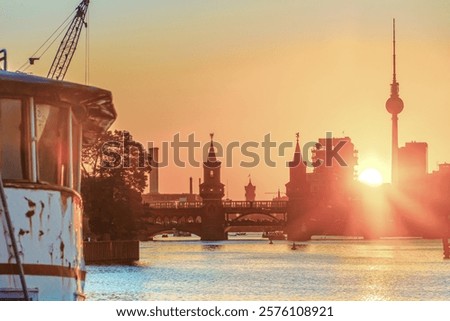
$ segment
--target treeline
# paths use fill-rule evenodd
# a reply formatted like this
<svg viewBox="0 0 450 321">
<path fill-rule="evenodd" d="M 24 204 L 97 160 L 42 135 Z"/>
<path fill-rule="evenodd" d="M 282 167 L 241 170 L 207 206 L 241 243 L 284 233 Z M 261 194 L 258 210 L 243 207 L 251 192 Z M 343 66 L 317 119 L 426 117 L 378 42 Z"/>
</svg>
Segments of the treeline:
<svg viewBox="0 0 450 321">
<path fill-rule="evenodd" d="M 135 142 L 129 132 L 116 130 L 107 132 L 100 137 L 95 144 L 83 148 L 82 155 L 82 175 L 81 192 L 84 204 L 84 238 L 94 240 L 127 240 L 136 238 L 139 217 L 143 214 L 141 194 L 144 190 L 147 184 L 150 167 L 147 161 L 146 151 L 140 144 Z"/>
</svg>

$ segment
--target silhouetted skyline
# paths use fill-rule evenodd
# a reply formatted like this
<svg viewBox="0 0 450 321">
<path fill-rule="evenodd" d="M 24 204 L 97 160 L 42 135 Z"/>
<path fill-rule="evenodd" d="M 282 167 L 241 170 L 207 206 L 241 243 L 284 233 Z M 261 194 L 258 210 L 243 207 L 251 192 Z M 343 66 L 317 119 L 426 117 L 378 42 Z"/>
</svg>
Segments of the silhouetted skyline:
<svg viewBox="0 0 450 321">
<path fill-rule="evenodd" d="M 403 1 L 380 3 L 353 1 L 344 6 L 337 1 L 315 2 L 232 1 L 222 2 L 198 1 L 194 3 L 157 1 L 137 1 L 132 5 L 117 0 L 92 2 L 89 17 L 90 51 L 90 83 L 112 90 L 119 116 L 114 128 L 129 130 L 139 142 L 155 141 L 156 146 L 179 132 L 183 139 L 193 132 L 207 141 L 208 132 L 215 131 L 218 142 L 260 140 L 269 131 L 276 141 L 290 141 L 293 132 L 300 131 L 305 141 L 311 141 L 331 130 L 337 136 L 350 136 L 360 152 L 359 170 L 369 167 L 380 169 L 385 181 L 390 181 L 391 130 L 384 104 L 390 92 L 388 87 L 392 74 L 392 17 L 397 21 L 397 70 L 401 78 L 401 95 L 407 108 L 402 112 L 399 131 L 399 146 L 411 140 L 428 142 L 429 149 L 429 173 L 436 168 L 436 164 L 450 159 L 450 153 L 446 148 L 448 104 L 450 100 L 447 71 L 450 67 L 446 43 L 450 40 L 450 21 L 447 16 L 448 6 L 446 1 L 434 1 L 430 3 Z M 3 46 L 8 48 L 10 70 L 16 70 L 67 16 L 78 1 L 47 1 L 24 3 L 16 2 L 3 4 L 0 25 L 4 31 Z M 270 168 L 262 166 L 250 172 L 261 193 L 274 191 L 288 179 L 284 168 Z M 171 168 L 160 171 L 162 192 L 183 192 L 186 186 L 178 184 L 179 178 L 199 177 L 195 168 Z M 231 187 L 230 198 L 237 198 L 248 174 L 248 169 L 224 169 L 223 175 Z M 84 82 L 84 35 L 66 79 L 70 81 Z M 27 71 L 40 75 L 46 75 L 53 53 L 49 53 Z"/>
</svg>

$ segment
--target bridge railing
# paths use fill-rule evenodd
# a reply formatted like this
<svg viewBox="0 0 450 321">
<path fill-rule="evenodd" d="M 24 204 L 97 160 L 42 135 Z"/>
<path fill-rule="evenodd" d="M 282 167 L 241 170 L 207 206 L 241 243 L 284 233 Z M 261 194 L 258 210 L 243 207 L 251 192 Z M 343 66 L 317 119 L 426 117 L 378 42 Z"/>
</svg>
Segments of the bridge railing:
<svg viewBox="0 0 450 321">
<path fill-rule="evenodd" d="M 203 206 L 202 202 L 194 202 L 174 201 L 168 201 L 164 202 L 154 202 L 146 203 L 149 208 L 160 209 L 169 209 L 188 208 L 199 208 Z"/>
<path fill-rule="evenodd" d="M 222 204 L 225 208 L 244 208 L 267 209 L 276 209 L 285 210 L 287 207 L 287 201 L 223 201 Z M 153 202 L 147 203 L 147 207 L 158 209 L 172 209 L 195 208 L 201 208 L 204 204 L 201 202 L 195 202 L 173 201 L 167 201 L 163 202 Z"/>
<path fill-rule="evenodd" d="M 229 208 L 248 208 L 269 209 L 281 209 L 285 210 L 287 207 L 287 202 L 285 201 L 223 201 L 223 206 Z"/>
</svg>

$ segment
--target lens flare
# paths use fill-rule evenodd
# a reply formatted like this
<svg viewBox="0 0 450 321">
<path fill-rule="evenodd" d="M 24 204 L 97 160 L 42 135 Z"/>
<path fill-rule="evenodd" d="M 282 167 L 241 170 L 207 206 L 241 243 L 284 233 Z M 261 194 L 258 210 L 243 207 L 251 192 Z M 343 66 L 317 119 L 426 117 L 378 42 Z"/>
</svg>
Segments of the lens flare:
<svg viewBox="0 0 450 321">
<path fill-rule="evenodd" d="M 378 186 L 382 184 L 383 180 L 381 173 L 376 169 L 374 168 L 368 168 L 366 169 L 365 169 L 359 174 L 358 179 L 361 182 L 368 185 L 373 186 Z"/>
</svg>

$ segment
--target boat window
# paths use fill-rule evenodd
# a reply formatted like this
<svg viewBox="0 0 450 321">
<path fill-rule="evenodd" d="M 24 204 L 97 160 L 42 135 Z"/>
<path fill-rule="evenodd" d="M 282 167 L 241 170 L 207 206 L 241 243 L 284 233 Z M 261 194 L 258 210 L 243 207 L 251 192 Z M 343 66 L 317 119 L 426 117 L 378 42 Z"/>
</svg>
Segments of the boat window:
<svg viewBox="0 0 450 321">
<path fill-rule="evenodd" d="M 68 123 L 68 115 L 69 109 L 59 108 L 45 104 L 36 104 L 36 131 L 38 158 L 38 166 L 39 180 L 47 183 L 70 187 L 69 176 L 69 139 L 68 134 L 69 130 Z"/>
<path fill-rule="evenodd" d="M 25 156 L 23 139 L 24 135 L 22 134 L 23 122 L 24 116 L 23 118 L 22 102 L 18 99 L 0 99 L 0 144 L 1 148 L 0 155 L 0 160 L 2 175 L 3 179 L 22 179 L 26 178 L 25 169 Z"/>
</svg>

